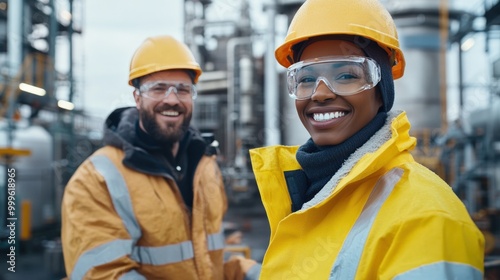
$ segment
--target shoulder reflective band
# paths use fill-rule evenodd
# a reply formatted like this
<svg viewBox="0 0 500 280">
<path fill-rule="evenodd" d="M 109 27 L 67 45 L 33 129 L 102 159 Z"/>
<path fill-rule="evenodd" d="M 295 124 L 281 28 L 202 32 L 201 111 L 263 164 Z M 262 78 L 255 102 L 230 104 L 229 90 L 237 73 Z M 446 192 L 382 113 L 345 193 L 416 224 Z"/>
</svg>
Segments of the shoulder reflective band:
<svg viewBox="0 0 500 280">
<path fill-rule="evenodd" d="M 92 157 L 91 160 L 96 169 L 104 178 L 115 209 L 125 225 L 126 228 L 134 243 L 140 238 L 141 234 L 140 228 L 134 214 L 131 198 L 125 181 L 119 171 L 111 161 L 110 159 L 102 155 Z"/>
<path fill-rule="evenodd" d="M 114 260 L 132 253 L 132 248 L 140 237 L 141 233 L 139 226 L 133 212 L 132 204 L 126 183 L 120 173 L 108 157 L 99 155 L 89 158 L 96 170 L 104 179 L 114 207 L 124 224 L 132 240 L 116 240 L 103 244 L 84 253 L 78 259 L 73 270 L 71 279 L 82 279 L 91 268 L 96 266 L 111 262 Z"/>
<path fill-rule="evenodd" d="M 379 179 L 371 193 L 359 217 L 345 240 L 339 255 L 336 260 L 330 275 L 330 279 L 354 279 L 356 274 L 361 256 L 367 239 L 375 218 L 378 214 L 381 207 L 394 188 L 394 187 L 400 179 L 403 173 L 403 169 L 395 168 L 388 172 L 382 177 Z"/>
<path fill-rule="evenodd" d="M 478 280 L 482 280 L 483 278 L 482 272 L 476 268 L 472 266 L 465 264 L 446 262 L 439 262 L 422 266 L 411 270 L 399 275 L 394 278 L 394 280 L 416 280 L 427 279 L 431 280 L 450 279 L 463 279 Z"/>
</svg>

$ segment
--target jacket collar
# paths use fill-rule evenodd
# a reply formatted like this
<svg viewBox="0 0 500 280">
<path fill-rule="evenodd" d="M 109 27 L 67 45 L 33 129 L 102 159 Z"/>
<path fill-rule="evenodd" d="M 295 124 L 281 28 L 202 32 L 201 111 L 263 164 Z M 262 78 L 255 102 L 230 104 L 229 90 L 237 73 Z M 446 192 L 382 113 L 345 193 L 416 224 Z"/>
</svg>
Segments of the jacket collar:
<svg viewBox="0 0 500 280">
<path fill-rule="evenodd" d="M 413 149 L 416 144 L 415 138 L 409 136 L 410 125 L 405 112 L 401 111 L 392 111 L 388 113 L 386 124 L 378 131 L 362 146 L 358 149 L 346 160 L 342 166 L 316 195 L 315 197 L 303 205 L 302 211 L 318 204 L 334 193 L 339 192 L 345 184 L 340 184 L 342 180 L 345 182 L 355 182 L 385 167 L 395 156 L 403 151 L 409 151 Z M 356 168 L 356 166 L 363 158 L 363 168 Z"/>
</svg>

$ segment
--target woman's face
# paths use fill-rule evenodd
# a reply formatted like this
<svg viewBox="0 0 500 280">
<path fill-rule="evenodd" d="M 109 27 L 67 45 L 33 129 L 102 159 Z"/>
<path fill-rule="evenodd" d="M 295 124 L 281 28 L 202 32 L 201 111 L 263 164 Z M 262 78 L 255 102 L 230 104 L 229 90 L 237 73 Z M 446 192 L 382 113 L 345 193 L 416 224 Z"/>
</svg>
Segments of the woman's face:
<svg viewBox="0 0 500 280">
<path fill-rule="evenodd" d="M 382 105 L 382 101 L 380 97 L 376 92 L 375 88 L 365 90 L 353 95 L 345 96 L 338 95 L 333 92 L 321 81 L 315 92 L 310 99 L 304 100 L 296 100 L 296 109 L 299 117 L 304 126 L 308 131 L 316 145 L 323 146 L 340 144 L 360 130 L 372 120 Z M 364 52 L 358 47 L 350 42 L 339 40 L 323 40 L 312 43 L 305 48 L 299 60 L 303 60 L 326 56 L 344 56 L 348 55 L 365 56 Z M 335 116 L 325 118 L 322 116 Z"/>
</svg>

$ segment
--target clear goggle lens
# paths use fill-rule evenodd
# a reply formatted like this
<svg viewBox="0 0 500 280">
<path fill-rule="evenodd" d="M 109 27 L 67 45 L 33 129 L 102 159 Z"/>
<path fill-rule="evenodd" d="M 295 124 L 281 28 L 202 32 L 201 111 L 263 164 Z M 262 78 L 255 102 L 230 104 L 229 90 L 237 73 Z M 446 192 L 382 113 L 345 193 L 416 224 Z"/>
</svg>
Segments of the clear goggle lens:
<svg viewBox="0 0 500 280">
<path fill-rule="evenodd" d="M 196 89 L 194 85 L 180 82 L 162 81 L 157 81 L 153 82 L 146 83 L 140 86 L 139 91 L 142 96 L 152 99 L 157 100 L 161 100 L 169 96 L 170 93 L 175 93 L 179 100 L 195 99 L 197 95 Z"/>
<path fill-rule="evenodd" d="M 377 62 L 370 58 L 357 56 L 330 56 L 328 57 L 322 57 L 298 62 L 290 66 L 287 71 L 287 81 L 288 91 L 291 98 L 301 100 L 305 100 L 310 98 L 315 92 L 321 81 L 334 93 L 343 96 L 353 95 L 362 91 L 375 87 L 381 78 L 380 68 Z"/>
</svg>

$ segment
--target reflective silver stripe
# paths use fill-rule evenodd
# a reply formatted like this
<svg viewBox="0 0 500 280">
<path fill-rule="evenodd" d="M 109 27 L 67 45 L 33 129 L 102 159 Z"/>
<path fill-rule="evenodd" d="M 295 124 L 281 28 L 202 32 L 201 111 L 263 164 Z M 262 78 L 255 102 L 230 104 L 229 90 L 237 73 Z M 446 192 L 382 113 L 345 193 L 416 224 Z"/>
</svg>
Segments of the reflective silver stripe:
<svg viewBox="0 0 500 280">
<path fill-rule="evenodd" d="M 104 178 L 115 209 L 125 225 L 126 228 L 134 243 L 141 237 L 141 231 L 134 214 L 130 195 L 125 181 L 119 171 L 110 159 L 102 155 L 92 156 L 90 159 L 96 169 Z"/>
<path fill-rule="evenodd" d="M 122 275 L 119 279 L 120 280 L 147 280 L 144 276 L 140 274 L 135 270 L 132 270 Z"/>
<path fill-rule="evenodd" d="M 437 262 L 413 269 L 397 276 L 393 279 L 398 280 L 419 280 L 423 279 L 428 280 L 455 279 L 474 280 L 479 280 L 483 279 L 482 272 L 476 268 L 469 265 L 457 263 L 445 262 Z"/>
<path fill-rule="evenodd" d="M 170 245 L 155 247 L 135 246 L 131 258 L 136 261 L 144 264 L 153 265 L 161 265 L 170 264 L 183 261 L 194 257 L 193 245 L 191 241 L 186 241 L 181 243 Z M 224 237 L 222 232 L 207 235 L 207 245 L 209 251 L 224 249 Z"/>
<path fill-rule="evenodd" d="M 378 181 L 371 193 L 363 209 L 361 214 L 346 238 L 337 258 L 330 275 L 330 279 L 338 279 L 342 280 L 347 279 L 354 279 L 356 274 L 361 256 L 369 233 L 373 224 L 374 220 L 383 204 L 394 188 L 394 187 L 400 179 L 403 173 L 403 169 L 395 168 L 388 172 L 382 177 Z"/>
<path fill-rule="evenodd" d="M 138 246 L 134 247 L 133 252 L 131 258 L 136 261 L 144 264 L 153 265 L 161 265 L 170 264 L 183 261 L 194 257 L 193 245 L 191 241 L 186 241 L 181 243 L 176 244 L 157 247 L 150 247 Z"/>
<path fill-rule="evenodd" d="M 208 250 L 210 251 L 223 249 L 225 245 L 225 240 L 224 236 L 222 232 L 217 233 L 211 234 L 207 236 Z"/>
<path fill-rule="evenodd" d="M 121 257 L 131 254 L 132 250 L 133 244 L 132 240 L 123 240 L 119 239 L 104 244 L 87 251 L 81 255 L 75 265 L 71 275 L 71 279 L 75 280 L 83 279 L 86 273 L 93 267 L 108 263 Z"/>
</svg>

